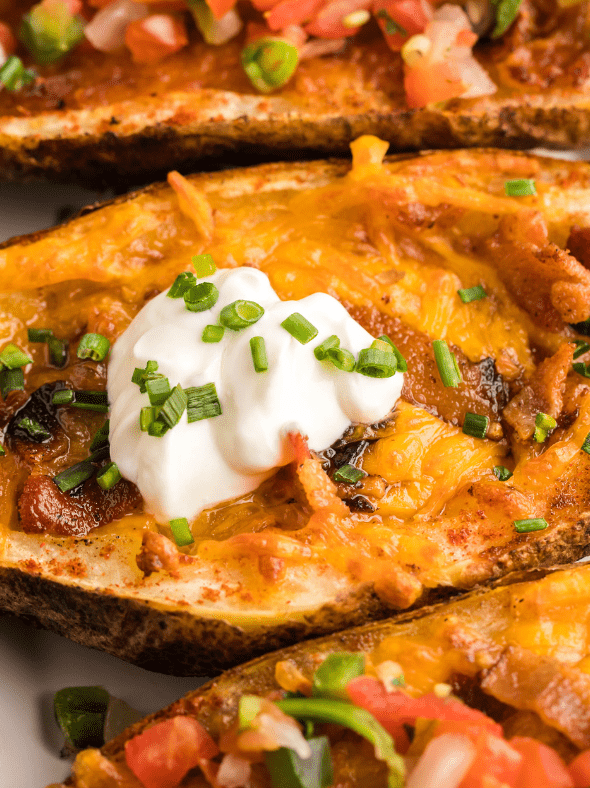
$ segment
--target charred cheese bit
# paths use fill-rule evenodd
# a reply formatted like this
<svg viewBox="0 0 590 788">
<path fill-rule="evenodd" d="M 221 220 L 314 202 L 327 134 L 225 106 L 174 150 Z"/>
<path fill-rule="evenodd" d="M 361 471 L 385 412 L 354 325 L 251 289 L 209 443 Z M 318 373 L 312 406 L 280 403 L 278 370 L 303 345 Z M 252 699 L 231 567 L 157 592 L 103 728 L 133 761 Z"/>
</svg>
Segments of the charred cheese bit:
<svg viewBox="0 0 590 788">
<path fill-rule="evenodd" d="M 383 168 L 383 159 L 389 147 L 389 143 L 371 135 L 364 135 L 351 143 L 350 147 L 352 152 L 352 168 L 348 176 L 353 180 L 360 180 L 381 173 Z"/>
</svg>

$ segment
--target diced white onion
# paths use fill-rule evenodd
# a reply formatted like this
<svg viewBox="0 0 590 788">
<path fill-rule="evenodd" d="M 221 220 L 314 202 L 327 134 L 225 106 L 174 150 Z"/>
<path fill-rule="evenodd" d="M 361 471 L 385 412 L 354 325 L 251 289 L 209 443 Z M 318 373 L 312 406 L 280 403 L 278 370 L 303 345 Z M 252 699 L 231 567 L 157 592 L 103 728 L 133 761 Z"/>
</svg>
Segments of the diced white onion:
<svg viewBox="0 0 590 788">
<path fill-rule="evenodd" d="M 7 53 L 1 43 L 0 46 L 0 67 L 2 67 L 6 62 L 8 58 Z"/>
<path fill-rule="evenodd" d="M 290 719 L 285 721 L 277 719 L 268 714 L 260 714 L 260 727 L 263 728 L 271 734 L 279 746 L 286 747 L 295 751 L 301 759 L 306 759 L 310 757 L 312 753 L 311 748 L 308 742 L 303 736 L 298 726 Z"/>
<path fill-rule="evenodd" d="M 175 30 L 172 17 L 167 14 L 154 14 L 147 17 L 142 26 L 146 31 L 150 33 L 159 41 L 168 46 L 174 46 L 176 42 Z"/>
<path fill-rule="evenodd" d="M 444 734 L 431 740 L 426 747 L 421 757 L 406 782 L 406 788 L 457 788 L 463 779 L 475 759 L 476 753 L 475 747 L 466 735 Z"/>
<path fill-rule="evenodd" d="M 222 45 L 236 36 L 242 28 L 243 24 L 236 9 L 232 7 L 220 20 L 214 20 L 207 32 L 206 39 L 207 43 L 215 45 Z"/>
<path fill-rule="evenodd" d="M 114 52 L 124 47 L 126 27 L 132 22 L 147 17 L 149 13 L 149 9 L 147 5 L 129 0 L 118 0 L 100 10 L 86 26 L 84 32 L 86 37 L 97 50 L 108 53 Z"/>
<path fill-rule="evenodd" d="M 226 754 L 221 762 L 216 778 L 216 781 L 220 788 L 246 788 L 250 785 L 251 767 L 249 762 L 243 758 L 233 754 Z"/>
<path fill-rule="evenodd" d="M 314 57 L 341 53 L 347 44 L 347 38 L 331 39 L 322 39 L 318 38 L 309 41 L 304 44 L 299 51 L 299 59 L 302 60 Z"/>
</svg>

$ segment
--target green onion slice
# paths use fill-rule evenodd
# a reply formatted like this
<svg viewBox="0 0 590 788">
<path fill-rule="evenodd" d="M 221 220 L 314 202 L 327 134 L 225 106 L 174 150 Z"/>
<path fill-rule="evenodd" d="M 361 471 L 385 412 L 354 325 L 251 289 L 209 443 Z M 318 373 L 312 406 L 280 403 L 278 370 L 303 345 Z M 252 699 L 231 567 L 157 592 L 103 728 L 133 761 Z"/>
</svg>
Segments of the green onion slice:
<svg viewBox="0 0 590 788">
<path fill-rule="evenodd" d="M 131 381 L 139 386 L 141 394 L 146 392 L 146 384 L 148 380 L 154 380 L 158 378 L 163 378 L 164 376 L 156 371 L 158 368 L 158 362 L 151 360 L 146 363 L 146 368 L 135 368 L 132 376 Z"/>
<path fill-rule="evenodd" d="M 59 405 L 69 405 L 78 409 L 91 410 L 97 412 L 108 412 L 108 403 L 107 392 L 103 391 L 61 389 L 54 392 L 52 396 L 52 404 Z"/>
<path fill-rule="evenodd" d="M 407 372 L 408 368 L 407 363 L 405 359 L 397 347 L 387 335 L 382 335 L 377 339 L 379 340 L 388 344 L 389 344 L 392 350 L 396 357 L 397 365 L 397 370 L 401 372 Z"/>
<path fill-rule="evenodd" d="M 140 430 L 143 431 L 149 432 L 150 426 L 157 420 L 159 413 L 159 407 L 150 406 L 146 406 L 141 408 L 140 413 Z"/>
<path fill-rule="evenodd" d="M 350 484 L 355 484 L 367 475 L 366 472 L 349 464 L 345 464 L 336 470 L 333 476 L 334 481 Z"/>
<path fill-rule="evenodd" d="M 505 182 L 504 186 L 506 195 L 512 197 L 521 197 L 535 195 L 536 193 L 535 181 L 531 179 L 513 179 Z"/>
<path fill-rule="evenodd" d="M 225 332 L 225 328 L 220 325 L 207 325 L 204 329 L 202 335 L 202 341 L 208 343 L 216 343 L 222 340 Z"/>
<path fill-rule="evenodd" d="M 392 738 L 368 711 L 343 701 L 323 698 L 287 698 L 275 704 L 286 714 L 300 720 L 310 720 L 323 723 L 333 723 L 347 727 L 366 739 L 375 746 L 375 756 L 387 764 L 389 775 L 388 784 L 390 788 L 403 788 L 405 776 L 405 766 L 403 758 L 395 751 L 395 746 Z"/>
<path fill-rule="evenodd" d="M 110 459 L 110 447 L 108 444 L 101 447 L 94 451 L 89 455 L 88 460 L 93 463 L 98 463 Z"/>
<path fill-rule="evenodd" d="M 321 343 L 321 344 L 314 348 L 314 354 L 317 360 L 322 361 L 326 359 L 328 350 L 339 347 L 340 343 L 340 340 L 337 335 L 331 335 Z"/>
<path fill-rule="evenodd" d="M 365 657 L 363 653 L 341 652 L 328 655 L 316 671 L 313 677 L 312 691 L 313 697 L 339 698 L 347 701 L 346 686 L 350 681 L 364 674 L 365 670 Z"/>
<path fill-rule="evenodd" d="M 504 466 L 498 465 L 493 468 L 493 474 L 497 477 L 499 481 L 506 481 L 513 476 L 512 472 Z"/>
<path fill-rule="evenodd" d="M 268 370 L 268 361 L 266 351 L 265 341 L 263 337 L 259 336 L 250 338 L 250 345 L 252 358 L 255 371 L 258 373 L 264 372 Z"/>
<path fill-rule="evenodd" d="M 47 342 L 49 354 L 49 360 L 52 365 L 58 368 L 62 368 L 67 364 L 68 352 L 68 343 L 65 341 L 52 336 L 50 336 Z"/>
<path fill-rule="evenodd" d="M 153 437 L 161 437 L 169 430 L 169 426 L 163 421 L 157 419 L 151 422 L 147 430 L 149 435 Z"/>
<path fill-rule="evenodd" d="M 293 750 L 284 747 L 265 753 L 265 764 L 270 774 L 271 786 L 285 786 L 285 788 L 328 788 L 333 785 L 334 778 L 330 742 L 327 736 L 308 738 L 311 754 L 308 758 L 303 759 Z"/>
<path fill-rule="evenodd" d="M 9 369 L 18 369 L 32 362 L 33 360 L 14 344 L 10 343 L 4 348 L 0 354 L 0 363 L 5 367 Z"/>
<path fill-rule="evenodd" d="M 581 449 L 581 450 L 588 454 L 590 454 L 590 434 L 589 432 L 582 444 Z"/>
<path fill-rule="evenodd" d="M 89 450 L 92 452 L 105 446 L 109 445 L 109 429 L 110 423 L 108 419 L 105 422 L 94 435 L 89 447 Z"/>
<path fill-rule="evenodd" d="M 21 368 L 17 369 L 5 369 L 0 372 L 0 393 L 5 400 L 12 391 L 24 390 L 24 374 Z"/>
<path fill-rule="evenodd" d="M 63 405 L 70 404 L 74 401 L 75 395 L 74 390 L 70 389 L 59 389 L 52 394 L 52 404 L 57 405 Z"/>
<path fill-rule="evenodd" d="M 483 439 L 487 433 L 489 422 L 489 417 L 467 412 L 464 421 L 462 430 L 464 434 L 477 438 Z"/>
<path fill-rule="evenodd" d="M 32 343 L 46 343 L 49 338 L 53 336 L 53 332 L 51 329 L 37 328 L 29 328 L 27 332 L 28 341 Z"/>
<path fill-rule="evenodd" d="M 98 686 L 90 687 L 86 686 L 65 688 L 57 692 L 54 698 L 54 709 L 55 717 L 67 740 L 73 748 L 80 749 L 88 747 L 100 747 L 104 742 L 104 723 L 110 698 L 109 693 L 102 687 Z"/>
<path fill-rule="evenodd" d="M 145 384 L 146 392 L 148 393 L 150 404 L 153 406 L 158 406 L 163 404 L 170 395 L 171 389 L 168 378 L 162 376 L 160 377 L 146 380 Z"/>
<path fill-rule="evenodd" d="M 187 397 L 187 418 L 189 424 L 200 420 L 216 417 L 222 414 L 222 408 L 216 390 L 215 384 L 212 382 L 199 387 L 191 387 L 184 390 Z"/>
<path fill-rule="evenodd" d="M 192 256 L 192 263 L 196 272 L 197 278 L 203 278 L 211 275 L 216 272 L 217 268 L 213 258 L 210 254 L 201 254 Z"/>
<path fill-rule="evenodd" d="M 264 314 L 264 308 L 255 302 L 244 300 L 237 300 L 226 306 L 221 311 L 219 317 L 219 321 L 221 325 L 232 330 L 237 331 L 245 328 L 258 322 Z"/>
<path fill-rule="evenodd" d="M 317 328 L 307 320 L 301 313 L 294 312 L 281 323 L 282 327 L 301 344 L 306 344 L 316 337 L 318 333 Z"/>
<path fill-rule="evenodd" d="M 0 444 L 0 457 L 2 457 L 6 456 L 6 451 L 4 446 Z"/>
<path fill-rule="evenodd" d="M 590 348 L 590 344 L 583 340 L 576 340 L 575 342 L 576 348 L 573 354 L 573 358 L 576 359 L 585 354 Z"/>
<path fill-rule="evenodd" d="M 504 34 L 514 21 L 518 13 L 521 4 L 521 0 L 492 0 L 492 4 L 496 7 L 496 24 L 491 34 L 491 38 L 497 38 Z"/>
<path fill-rule="evenodd" d="M 189 526 L 187 518 L 178 518 L 170 521 L 170 527 L 176 544 L 180 547 L 189 545 L 195 542 Z"/>
<path fill-rule="evenodd" d="M 362 349 L 359 353 L 356 364 L 355 371 L 366 376 L 376 378 L 385 378 L 393 376 L 397 369 L 397 362 L 395 354 L 391 351 L 383 351 L 373 347 Z"/>
<path fill-rule="evenodd" d="M 52 437 L 50 432 L 37 421 L 28 417 L 22 417 L 16 424 L 16 426 L 28 434 L 28 436 L 38 441 L 44 441 L 48 440 Z"/>
<path fill-rule="evenodd" d="M 433 340 L 432 345 L 434 353 L 435 359 L 442 382 L 445 387 L 457 387 L 462 381 L 462 377 L 455 356 L 450 350 L 445 340 Z"/>
<path fill-rule="evenodd" d="M 109 490 L 123 478 L 115 462 L 110 462 L 101 469 L 97 474 L 97 482 L 102 489 Z"/>
<path fill-rule="evenodd" d="M 468 303 L 486 298 L 487 294 L 483 287 L 481 285 L 477 285 L 470 288 L 460 289 L 457 291 L 460 298 L 463 303 Z"/>
<path fill-rule="evenodd" d="M 55 483 L 62 492 L 68 492 L 81 484 L 85 481 L 93 476 L 95 469 L 91 461 L 86 460 L 69 467 L 52 478 Z"/>
<path fill-rule="evenodd" d="M 194 312 L 200 312 L 209 310 L 215 305 L 219 297 L 219 292 L 217 288 L 213 283 L 207 282 L 203 282 L 193 286 L 184 293 L 185 306 L 187 310 Z"/>
<path fill-rule="evenodd" d="M 38 63 L 45 65 L 53 63 L 61 58 L 77 45 L 82 39 L 84 35 L 84 20 L 70 13 L 67 2 L 53 2 L 49 7 L 44 3 L 39 3 L 32 8 L 30 12 L 23 17 L 20 33 L 21 40 Z"/>
<path fill-rule="evenodd" d="M 514 521 L 515 530 L 519 533 L 525 533 L 547 529 L 548 525 L 547 521 L 543 518 L 533 518 L 531 519 L 526 519 Z"/>
<path fill-rule="evenodd" d="M 82 337 L 78 346 L 77 353 L 78 358 L 83 359 L 90 359 L 97 362 L 101 361 L 105 359 L 110 347 L 110 341 L 103 335 L 96 333 L 87 333 Z"/>
<path fill-rule="evenodd" d="M 187 407 L 187 396 L 183 388 L 178 384 L 172 391 L 161 407 L 158 419 L 164 422 L 170 428 L 176 425 L 180 420 Z"/>
<path fill-rule="evenodd" d="M 246 74 L 254 86 L 262 92 L 270 92 L 286 84 L 295 71 L 298 63 L 299 56 L 297 47 L 287 41 L 277 38 L 265 37 L 257 40 L 244 48 L 241 55 L 242 66 Z"/>
<path fill-rule="evenodd" d="M 356 362 L 353 354 L 347 349 L 338 347 L 328 348 L 326 356 L 329 361 L 338 369 L 346 372 L 350 372 L 354 371 Z"/>
<path fill-rule="evenodd" d="M 20 91 L 24 87 L 34 82 L 36 78 L 35 72 L 25 68 L 22 60 L 18 57 L 13 55 L 9 57 L 0 69 L 0 83 L 8 90 L 12 92 Z"/>
<path fill-rule="evenodd" d="M 167 297 L 175 299 L 182 297 L 186 291 L 187 291 L 196 284 L 196 277 L 192 272 L 186 271 L 178 275 L 167 293 Z"/>
<path fill-rule="evenodd" d="M 541 412 L 536 415 L 535 423 L 534 440 L 539 443 L 543 442 L 548 438 L 549 432 L 557 427 L 557 423 L 555 419 L 549 415 Z"/>
<path fill-rule="evenodd" d="M 586 365 L 582 362 L 577 362 L 572 365 L 573 370 L 582 376 L 590 379 L 590 363 Z"/>
</svg>

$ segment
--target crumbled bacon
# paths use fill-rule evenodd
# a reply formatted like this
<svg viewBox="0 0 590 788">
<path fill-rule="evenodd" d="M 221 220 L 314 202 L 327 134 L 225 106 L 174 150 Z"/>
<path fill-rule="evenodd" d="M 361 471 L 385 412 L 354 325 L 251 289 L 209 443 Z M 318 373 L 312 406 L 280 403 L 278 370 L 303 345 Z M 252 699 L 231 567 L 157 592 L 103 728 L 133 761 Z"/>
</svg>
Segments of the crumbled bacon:
<svg viewBox="0 0 590 788">
<path fill-rule="evenodd" d="M 574 348 L 574 344 L 565 344 L 552 356 L 544 360 L 535 370 L 530 380 L 510 402 L 504 410 L 503 417 L 516 431 L 520 440 L 528 440 L 534 432 L 536 415 L 541 412 L 556 418 L 560 415 L 563 407 L 566 379 L 572 363 Z"/>
<path fill-rule="evenodd" d="M 566 243 L 566 247 L 570 252 L 585 268 L 590 269 L 590 227 L 580 227 L 576 225 L 572 226 Z"/>
<path fill-rule="evenodd" d="M 144 531 L 141 550 L 136 559 L 137 565 L 146 577 L 157 571 L 167 571 L 172 577 L 177 577 L 180 566 L 193 561 L 192 557 L 180 552 L 174 543 L 164 535 L 153 531 Z"/>
</svg>

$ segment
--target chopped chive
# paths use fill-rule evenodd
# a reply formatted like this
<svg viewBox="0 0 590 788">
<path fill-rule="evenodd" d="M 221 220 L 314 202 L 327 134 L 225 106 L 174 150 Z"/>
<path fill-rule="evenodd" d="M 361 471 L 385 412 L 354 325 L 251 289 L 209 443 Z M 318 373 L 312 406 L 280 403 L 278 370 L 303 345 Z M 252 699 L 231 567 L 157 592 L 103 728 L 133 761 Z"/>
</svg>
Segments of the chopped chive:
<svg viewBox="0 0 590 788">
<path fill-rule="evenodd" d="M 436 362 L 441 380 L 445 387 L 457 387 L 462 381 L 462 377 L 455 356 L 450 350 L 445 340 L 433 340 L 432 345 Z"/>
<path fill-rule="evenodd" d="M 358 359 L 356 363 L 355 371 L 366 376 L 376 378 L 385 378 L 393 376 L 397 369 L 397 364 L 396 357 L 392 350 L 384 351 L 373 347 L 363 349 L 359 352 Z"/>
<path fill-rule="evenodd" d="M 349 464 L 345 464 L 336 470 L 333 476 L 334 481 L 350 484 L 355 484 L 367 475 L 366 472 Z"/>
<path fill-rule="evenodd" d="M 225 328 L 220 325 L 206 325 L 203 331 L 202 336 L 202 341 L 208 343 L 216 343 L 220 341 L 223 337 L 225 332 Z"/>
<path fill-rule="evenodd" d="M 57 405 L 61 405 L 70 404 L 74 401 L 75 395 L 74 390 L 70 389 L 59 389 L 61 390 L 54 391 L 52 395 L 52 404 Z"/>
<path fill-rule="evenodd" d="M 548 438 L 549 432 L 557 427 L 557 423 L 555 419 L 549 415 L 541 412 L 536 415 L 535 423 L 534 440 L 539 443 L 543 442 Z"/>
<path fill-rule="evenodd" d="M 582 376 L 586 378 L 590 378 L 590 363 L 586 365 L 582 362 L 577 362 L 572 365 L 573 370 Z"/>
<path fill-rule="evenodd" d="M 222 408 L 216 390 L 215 384 L 212 382 L 199 387 L 191 387 L 184 390 L 187 397 L 187 418 L 189 424 L 200 420 L 216 417 L 222 414 Z"/>
<path fill-rule="evenodd" d="M 91 410 L 97 412 L 108 412 L 108 403 L 107 392 L 103 391 L 61 389 L 54 392 L 52 396 L 52 404 L 59 405 L 69 405 L 78 409 Z"/>
<path fill-rule="evenodd" d="M 486 298 L 487 294 L 483 287 L 481 285 L 477 285 L 470 288 L 460 289 L 457 291 L 460 298 L 463 303 L 468 303 Z"/>
<path fill-rule="evenodd" d="M 281 323 L 282 327 L 301 344 L 306 344 L 317 336 L 318 332 L 317 328 L 307 320 L 301 313 L 294 312 Z"/>
<path fill-rule="evenodd" d="M 196 277 L 192 272 L 186 271 L 178 275 L 167 293 L 167 297 L 175 299 L 182 297 L 184 293 L 196 284 Z"/>
<path fill-rule="evenodd" d="M 467 412 L 464 421 L 462 430 L 464 434 L 474 437 L 484 439 L 487 432 L 489 424 L 489 417 Z"/>
<path fill-rule="evenodd" d="M 588 454 L 590 454 L 590 434 L 589 432 L 582 444 L 581 449 L 581 450 Z"/>
<path fill-rule="evenodd" d="M 159 414 L 159 408 L 152 406 L 146 406 L 141 408 L 140 413 L 140 417 L 139 421 L 140 425 L 140 430 L 145 432 L 149 432 L 150 425 L 156 421 Z"/>
<path fill-rule="evenodd" d="M 68 347 L 68 343 L 65 341 L 52 336 L 47 341 L 50 364 L 58 368 L 62 368 L 67 364 Z"/>
<path fill-rule="evenodd" d="M 514 521 L 515 530 L 519 533 L 526 533 L 546 529 L 548 525 L 547 521 L 543 518 L 533 518 L 529 519 L 526 519 Z"/>
<path fill-rule="evenodd" d="M 101 462 L 106 459 L 109 459 L 110 455 L 110 447 L 108 444 L 99 448 L 91 453 L 88 458 L 89 462 L 96 463 Z"/>
<path fill-rule="evenodd" d="M 509 469 L 504 466 L 498 465 L 493 468 L 493 474 L 497 477 L 499 481 L 506 481 L 511 478 L 513 474 Z"/>
<path fill-rule="evenodd" d="M 321 361 L 326 359 L 328 350 L 339 347 L 340 343 L 340 340 L 337 335 L 331 335 L 326 339 L 319 345 L 314 348 L 314 354 L 317 360 Z"/>
<path fill-rule="evenodd" d="M 590 348 L 590 344 L 582 340 L 576 340 L 575 342 L 576 348 L 573 354 L 573 358 L 576 359 L 585 354 Z"/>
<path fill-rule="evenodd" d="M 158 362 L 151 360 L 146 363 L 146 368 L 135 368 L 132 376 L 131 381 L 139 386 L 141 394 L 146 392 L 146 382 L 149 380 L 154 380 L 158 378 L 163 378 L 164 376 L 156 371 L 158 368 Z"/>
<path fill-rule="evenodd" d="M 110 341 L 103 335 L 96 333 L 86 333 L 81 339 L 77 349 L 77 356 L 81 359 L 89 359 L 98 362 L 105 359 L 110 347 Z"/>
<path fill-rule="evenodd" d="M 504 185 L 506 195 L 512 197 L 521 197 L 535 195 L 536 191 L 535 181 L 531 179 L 515 179 L 506 181 Z"/>
<path fill-rule="evenodd" d="M 393 348 L 390 342 L 378 338 L 374 340 L 371 344 L 371 348 L 379 350 L 383 352 L 393 353 Z"/>
<path fill-rule="evenodd" d="M 265 341 L 263 337 L 259 336 L 250 338 L 250 345 L 253 363 L 255 371 L 258 373 L 264 372 L 268 370 L 268 361 L 266 351 Z"/>
<path fill-rule="evenodd" d="M 33 71 L 25 68 L 22 60 L 18 57 L 13 55 L 9 57 L 0 69 L 0 83 L 8 90 L 12 92 L 19 91 L 25 86 L 35 81 L 36 76 Z"/>
<path fill-rule="evenodd" d="M 85 460 L 70 467 L 52 478 L 55 483 L 62 492 L 67 492 L 75 488 L 88 479 L 94 474 L 95 470 L 94 466 L 89 460 Z"/>
<path fill-rule="evenodd" d="M 186 309 L 193 312 L 200 312 L 209 310 L 215 305 L 219 297 L 219 292 L 217 288 L 213 283 L 207 282 L 203 282 L 193 286 L 183 294 Z"/>
<path fill-rule="evenodd" d="M 171 390 L 170 384 L 168 378 L 164 377 L 160 377 L 158 378 L 146 380 L 145 385 L 149 398 L 150 404 L 154 406 L 162 405 L 170 394 Z"/>
<path fill-rule="evenodd" d="M 103 490 L 109 490 L 123 478 L 115 462 L 110 462 L 99 471 L 96 478 L 99 485 Z"/>
<path fill-rule="evenodd" d="M 326 356 L 329 361 L 338 369 L 346 372 L 350 372 L 354 371 L 356 362 L 353 354 L 347 349 L 338 347 L 328 348 Z"/>
<path fill-rule="evenodd" d="M 21 368 L 16 369 L 3 369 L 0 373 L 0 393 L 5 400 L 12 391 L 24 390 L 24 374 Z"/>
<path fill-rule="evenodd" d="M 388 343 L 396 357 L 397 365 L 397 370 L 401 372 L 407 372 L 408 369 L 406 360 L 405 359 L 397 347 L 387 335 L 382 335 L 377 338 L 381 341 Z"/>
<path fill-rule="evenodd" d="M 4 457 L 6 455 L 6 451 L 4 446 L 0 444 L 0 457 Z"/>
<path fill-rule="evenodd" d="M 264 37 L 258 39 L 244 48 L 241 54 L 241 60 L 244 71 L 254 86 L 262 92 L 268 93 L 285 84 L 292 76 L 297 66 L 299 56 L 297 47 L 288 41 L 271 37 Z"/>
<path fill-rule="evenodd" d="M 104 424 L 99 429 L 95 434 L 90 444 L 89 449 L 91 452 L 103 447 L 109 443 L 109 427 L 110 423 L 107 419 Z"/>
<path fill-rule="evenodd" d="M 176 425 L 180 420 L 187 406 L 187 395 L 179 383 L 172 391 L 161 407 L 158 419 L 163 421 L 170 428 Z"/>
<path fill-rule="evenodd" d="M 28 341 L 32 343 L 46 343 L 49 338 L 53 336 L 53 332 L 51 329 L 33 328 L 29 328 L 27 332 L 28 337 Z"/>
<path fill-rule="evenodd" d="M 148 435 L 155 437 L 162 437 L 169 429 L 169 427 L 164 421 L 156 420 L 151 423 L 148 428 Z"/>
<path fill-rule="evenodd" d="M 211 275 L 216 272 L 217 268 L 213 258 L 210 254 L 201 254 L 192 256 L 192 263 L 196 272 L 197 278 L 202 278 Z"/>
<path fill-rule="evenodd" d="M 37 421 L 28 417 L 22 417 L 16 424 L 16 426 L 28 434 L 29 437 L 43 441 L 51 439 L 51 433 Z"/>
<path fill-rule="evenodd" d="M 182 547 L 194 543 L 194 539 L 189 526 L 187 518 L 177 518 L 170 521 L 170 527 L 177 546 Z"/>
<path fill-rule="evenodd" d="M 18 369 L 32 362 L 33 360 L 14 344 L 10 343 L 4 348 L 0 354 L 0 363 L 9 369 Z"/>
<path fill-rule="evenodd" d="M 237 300 L 226 306 L 221 311 L 219 317 L 220 324 L 232 330 L 237 331 L 254 324 L 263 316 L 264 312 L 263 307 L 253 301 L 241 300 Z"/>
</svg>

